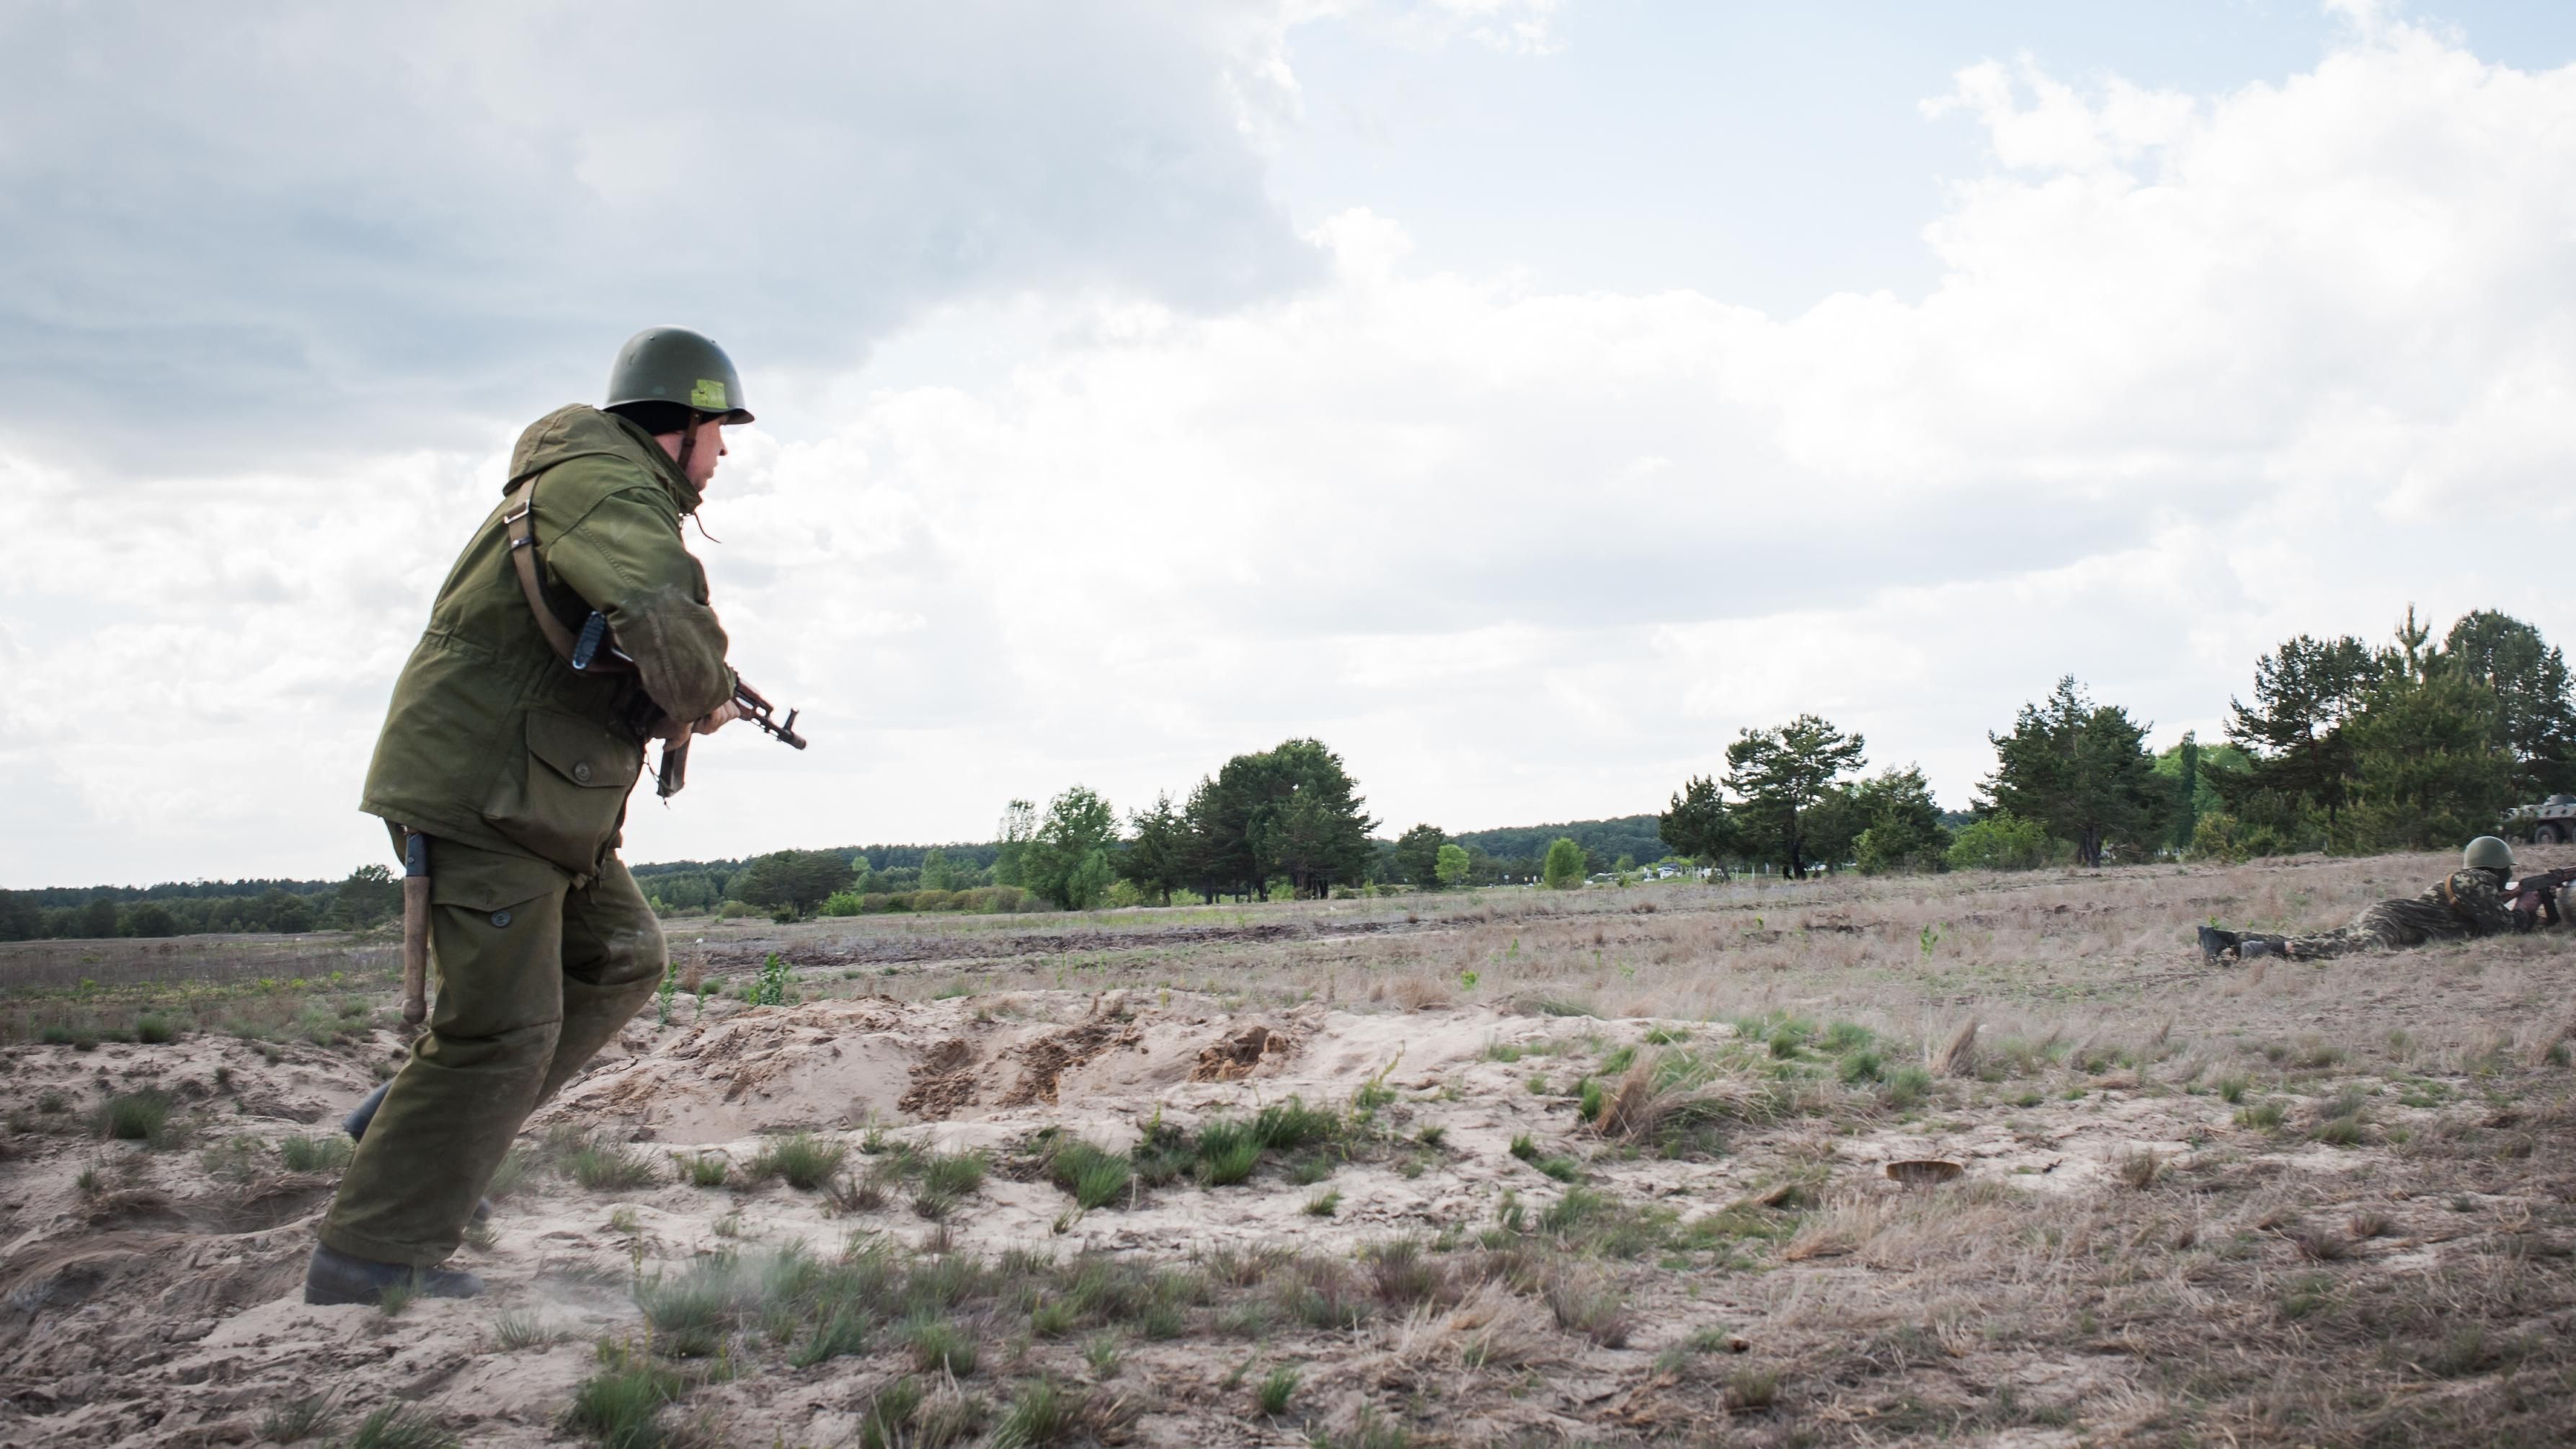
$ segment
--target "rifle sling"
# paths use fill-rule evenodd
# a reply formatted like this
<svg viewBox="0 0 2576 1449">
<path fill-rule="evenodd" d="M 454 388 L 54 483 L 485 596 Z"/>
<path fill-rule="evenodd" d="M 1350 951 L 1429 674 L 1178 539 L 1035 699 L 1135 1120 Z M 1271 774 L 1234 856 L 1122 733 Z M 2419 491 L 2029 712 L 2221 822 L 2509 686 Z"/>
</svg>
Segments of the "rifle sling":
<svg viewBox="0 0 2576 1449">
<path fill-rule="evenodd" d="M 533 520 L 533 501 L 538 475 L 532 474 L 504 496 L 509 509 L 503 519 L 510 555 L 521 586 L 540 631 L 554 652 L 570 666 L 577 642 L 545 600 Z M 586 673 L 629 672 L 633 666 L 607 653 L 605 648 L 596 653 Z"/>
</svg>

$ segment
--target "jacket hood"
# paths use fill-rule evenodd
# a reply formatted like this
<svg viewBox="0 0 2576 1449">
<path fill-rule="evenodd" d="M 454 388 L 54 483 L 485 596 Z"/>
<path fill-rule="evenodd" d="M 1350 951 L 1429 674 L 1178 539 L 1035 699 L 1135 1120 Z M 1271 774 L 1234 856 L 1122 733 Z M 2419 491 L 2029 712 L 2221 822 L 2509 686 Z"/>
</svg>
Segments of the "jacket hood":
<svg viewBox="0 0 2576 1449">
<path fill-rule="evenodd" d="M 694 513 L 702 497 L 658 443 L 636 423 L 588 405 L 573 404 L 556 410 L 525 429 L 514 447 L 505 494 L 528 477 L 576 457 L 602 455 L 630 461 L 672 492 L 682 514 Z"/>
</svg>

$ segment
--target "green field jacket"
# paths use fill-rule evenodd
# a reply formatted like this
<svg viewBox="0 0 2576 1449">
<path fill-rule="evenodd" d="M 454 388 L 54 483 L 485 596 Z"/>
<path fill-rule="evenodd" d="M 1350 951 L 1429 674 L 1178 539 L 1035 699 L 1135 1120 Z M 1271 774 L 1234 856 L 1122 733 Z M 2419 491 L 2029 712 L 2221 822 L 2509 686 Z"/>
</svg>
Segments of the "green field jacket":
<svg viewBox="0 0 2576 1449">
<path fill-rule="evenodd" d="M 485 517 L 437 593 L 427 629 L 398 677 L 359 807 L 398 826 L 534 860 L 587 879 L 616 843 L 655 715 L 695 720 L 731 699 L 735 683 L 703 570 L 682 542 L 681 522 L 700 494 L 658 444 L 637 425 L 590 406 L 560 408 L 528 428 L 517 442 L 505 491 L 534 475 L 533 524 L 547 600 L 568 631 L 577 634 L 594 609 L 605 615 L 634 672 L 578 674 L 552 650 L 540 630 L 509 555 L 502 505 Z M 474 889 L 476 896 L 507 895 L 511 886 L 496 882 Z M 462 881 L 438 893 L 468 905 Z"/>
</svg>

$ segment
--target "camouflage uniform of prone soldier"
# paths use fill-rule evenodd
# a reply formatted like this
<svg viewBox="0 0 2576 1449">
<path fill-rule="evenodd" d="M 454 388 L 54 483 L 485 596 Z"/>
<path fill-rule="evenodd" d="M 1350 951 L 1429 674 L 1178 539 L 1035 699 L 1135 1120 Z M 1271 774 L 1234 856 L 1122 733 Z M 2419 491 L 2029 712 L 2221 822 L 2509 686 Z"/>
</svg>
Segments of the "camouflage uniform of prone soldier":
<svg viewBox="0 0 2576 1449">
<path fill-rule="evenodd" d="M 2462 867 L 2419 896 L 2382 901 L 2368 908 L 2350 924 L 2325 932 L 2295 936 L 2228 932 L 2212 927 L 2200 927 L 2200 943 L 2207 959 L 2280 955 L 2293 959 L 2324 960 L 2361 950 L 2404 948 L 2510 932 L 2527 926 L 2508 905 L 2503 889 L 2515 869 L 2510 847 L 2499 837 L 2483 836 L 2465 848 Z"/>
<path fill-rule="evenodd" d="M 471 1274 L 435 1267 L 455 1251 L 485 1187 L 527 1116 L 587 1063 L 651 996 L 667 966 L 657 921 L 615 851 L 646 740 L 659 736 L 668 750 L 737 717 L 726 638 L 680 530 L 724 450 L 720 426 L 750 421 L 733 364 L 713 342 L 691 331 L 667 328 L 639 333 L 618 354 L 604 407 L 567 406 L 530 425 L 516 443 L 503 502 L 479 525 L 436 596 L 427 629 L 399 675 L 360 806 L 387 821 L 419 891 L 438 982 L 434 1009 L 402 1068 L 346 1125 L 359 1139 L 307 1270 L 308 1303 L 372 1302 L 397 1279 L 433 1296 L 472 1296 L 483 1285 Z M 571 646 L 595 612 L 612 631 L 603 650 L 597 631 Z"/>
</svg>

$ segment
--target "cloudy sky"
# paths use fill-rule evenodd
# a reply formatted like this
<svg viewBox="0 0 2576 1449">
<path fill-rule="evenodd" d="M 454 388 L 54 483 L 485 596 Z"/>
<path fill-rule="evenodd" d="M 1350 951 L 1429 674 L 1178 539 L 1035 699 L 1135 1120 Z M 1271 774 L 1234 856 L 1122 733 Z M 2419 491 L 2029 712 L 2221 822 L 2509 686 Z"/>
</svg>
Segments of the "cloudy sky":
<svg viewBox="0 0 2576 1449">
<path fill-rule="evenodd" d="M 2188 0 L 2153 7 L 1650 4 L 1634 0 L 957 0 L 910 6 L 619 7 L 500 3 L 405 8 L 259 3 L 212 27 L 171 27 L 154 5 L 0 5 L 0 564 L 0 886 L 345 871 L 383 848 L 353 805 L 386 695 L 451 555 L 493 500 L 517 429 L 562 402 L 595 399 L 616 344 L 647 323 L 692 324 L 732 348 L 758 411 L 711 490 L 702 549 L 745 677 L 807 713 L 809 753 L 731 730 L 700 748 L 686 795 L 635 805 L 628 854 L 643 861 L 860 841 L 986 838 L 1004 801 L 1087 782 L 1124 808 L 1185 788 L 1232 753 L 1312 734 L 1342 751 L 1390 832 L 1426 819 L 1454 830 L 1651 810 L 1740 730 L 1811 710 L 1867 735 L 1872 766 L 1918 761 L 1955 806 L 1992 764 L 1984 736 L 2067 672 L 2173 737 L 2215 729 L 2258 654 L 2296 631 L 2385 635 L 2401 612 L 2503 607 L 2564 638 L 2576 627 L 2560 553 L 2576 460 L 2576 17 L 2561 5 Z"/>
</svg>

